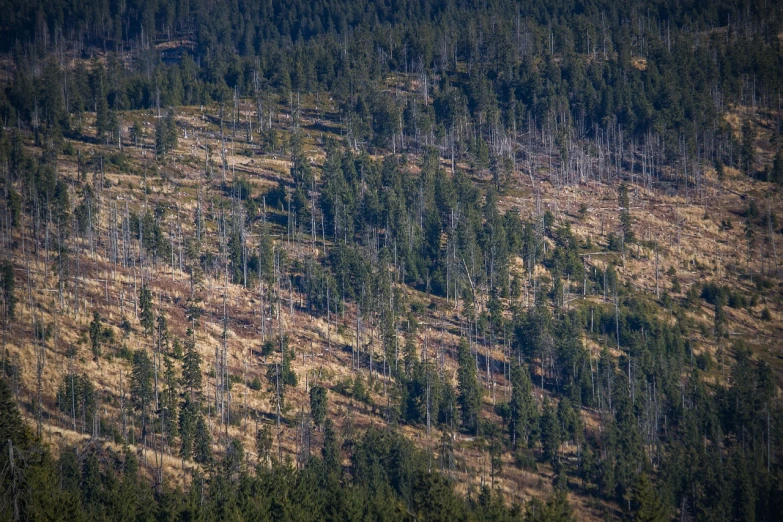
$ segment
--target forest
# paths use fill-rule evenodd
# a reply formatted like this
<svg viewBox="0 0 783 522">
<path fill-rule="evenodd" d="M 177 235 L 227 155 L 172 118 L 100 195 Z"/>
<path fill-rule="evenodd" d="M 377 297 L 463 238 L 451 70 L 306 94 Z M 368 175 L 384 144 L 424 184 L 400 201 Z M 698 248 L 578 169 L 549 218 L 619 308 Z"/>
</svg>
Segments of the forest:
<svg viewBox="0 0 783 522">
<path fill-rule="evenodd" d="M 0 1 L 0 520 L 433 520 L 500 521 L 641 520 L 780 520 L 783 509 L 783 274 L 777 252 L 783 233 L 783 3 L 769 0 L 668 1 L 354 0 L 273 1 L 135 0 L 128 2 Z"/>
</svg>

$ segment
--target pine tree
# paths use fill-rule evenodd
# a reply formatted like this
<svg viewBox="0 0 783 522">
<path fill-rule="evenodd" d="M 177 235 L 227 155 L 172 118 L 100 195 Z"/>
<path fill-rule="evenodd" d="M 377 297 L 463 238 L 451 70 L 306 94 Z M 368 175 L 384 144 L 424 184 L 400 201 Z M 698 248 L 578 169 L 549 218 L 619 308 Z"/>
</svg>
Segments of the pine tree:
<svg viewBox="0 0 783 522">
<path fill-rule="evenodd" d="M 0 377 L 0 440 L 2 444 L 3 450 L 0 454 L 0 464 L 6 464 L 8 456 L 8 440 L 12 443 L 13 447 L 23 449 L 28 447 L 32 440 L 32 436 L 24 422 L 16 404 L 12 391 L 5 377 Z"/>
<path fill-rule="evenodd" d="M 108 105 L 105 97 L 102 94 L 97 96 L 96 107 L 96 120 L 95 124 L 96 130 L 96 137 L 100 142 L 108 141 L 112 130 Z"/>
<path fill-rule="evenodd" d="M 89 326 L 89 335 L 93 356 L 93 360 L 97 361 L 101 354 L 101 348 L 102 324 L 100 315 L 97 311 L 93 311 L 93 318 Z"/>
<path fill-rule="evenodd" d="M 544 458 L 548 461 L 553 463 L 557 460 L 562 437 L 560 425 L 557 418 L 556 412 L 550 401 L 546 399 L 543 406 L 543 411 L 541 421 L 541 439 Z"/>
<path fill-rule="evenodd" d="M 12 262 L 4 261 L 0 265 L 0 291 L 2 291 L 2 296 L 4 308 L 4 317 L 6 322 L 13 320 L 15 315 L 15 308 L 17 300 L 15 296 L 15 279 Z"/>
<path fill-rule="evenodd" d="M 458 400 L 462 417 L 462 423 L 464 428 L 471 433 L 477 433 L 478 428 L 482 397 L 482 392 L 477 379 L 475 361 L 470 352 L 469 346 L 465 340 L 460 340 L 458 355 L 458 389 L 459 393 Z"/>
<path fill-rule="evenodd" d="M 57 404 L 60 410 L 71 418 L 75 428 L 77 418 L 81 423 L 85 431 L 92 421 L 97 407 L 95 393 L 95 389 L 93 384 L 86 374 L 81 375 L 68 373 L 64 375 L 56 395 Z"/>
<path fill-rule="evenodd" d="M 194 437 L 194 460 L 203 465 L 209 464 L 212 459 L 212 441 L 204 416 L 199 412 L 196 417 Z"/>
<path fill-rule="evenodd" d="M 83 501 L 86 506 L 97 510 L 102 491 L 102 482 L 99 462 L 94 452 L 92 451 L 87 454 L 83 461 L 82 468 L 81 488 Z"/>
<path fill-rule="evenodd" d="M 189 460 L 193 455 L 196 425 L 198 411 L 194 404 L 187 397 L 180 409 L 179 416 L 180 450 L 179 454 L 182 459 Z"/>
<path fill-rule="evenodd" d="M 741 159 L 741 164 L 740 168 L 745 171 L 747 175 L 751 176 L 754 174 L 755 146 L 756 132 L 750 120 L 746 119 L 743 123 L 741 130 L 741 135 L 742 141 L 740 153 Z"/>
<path fill-rule="evenodd" d="M 634 236 L 632 228 L 632 220 L 630 212 L 630 200 L 627 187 L 624 182 L 619 186 L 618 197 L 618 204 L 620 208 L 620 222 L 623 235 L 623 243 L 630 243 L 634 241 Z"/>
<path fill-rule="evenodd" d="M 149 415 L 149 406 L 153 396 L 153 389 L 152 384 L 153 372 L 152 363 L 147 353 L 143 350 L 138 350 L 133 353 L 131 381 L 131 398 L 135 407 L 139 412 L 141 416 L 142 430 L 142 440 L 146 437 L 147 422 Z"/>
<path fill-rule="evenodd" d="M 169 109 L 165 121 L 165 138 L 166 150 L 169 151 L 174 150 L 178 144 L 178 137 L 175 116 L 174 109 Z"/>
<path fill-rule="evenodd" d="M 641 473 L 633 495 L 634 515 L 634 520 L 640 522 L 665 522 L 671 519 L 662 500 L 655 490 L 653 485 L 645 473 Z"/>
<path fill-rule="evenodd" d="M 173 362 L 169 356 L 164 353 L 163 357 L 164 367 L 164 373 L 163 377 L 165 387 L 163 391 L 161 405 L 161 412 L 164 432 L 168 438 L 169 441 L 173 441 L 178 435 L 178 400 L 176 371 Z"/>
<path fill-rule="evenodd" d="M 514 363 L 511 370 L 511 375 L 512 395 L 509 403 L 510 413 L 510 420 L 509 427 L 512 444 L 516 447 L 520 440 L 524 440 L 526 444 L 537 414 L 537 410 L 532 393 L 532 385 L 526 365 L 521 365 Z"/>
<path fill-rule="evenodd" d="M 563 397 L 558 404 L 557 413 L 558 422 L 561 428 L 562 436 L 568 440 L 576 441 L 580 436 L 582 431 L 581 419 L 578 413 L 572 406 L 570 401 L 567 397 Z"/>
<path fill-rule="evenodd" d="M 268 425 L 264 425 L 261 429 L 257 430 L 255 438 L 255 447 L 259 464 L 263 461 L 264 463 L 268 462 L 270 455 L 273 441 L 270 427 Z"/>
<path fill-rule="evenodd" d="M 157 119 L 155 127 L 155 151 L 157 160 L 162 160 L 165 156 L 167 149 L 167 133 L 165 124 L 163 120 Z"/>
<path fill-rule="evenodd" d="M 322 386 L 313 386 L 309 391 L 310 399 L 311 415 L 316 426 L 320 427 L 322 426 L 327 414 L 327 389 Z"/>
<path fill-rule="evenodd" d="M 200 402 L 202 386 L 201 357 L 195 346 L 195 335 L 192 330 L 188 329 L 187 334 L 187 340 L 185 344 L 186 351 L 183 359 L 182 370 L 182 382 L 188 394 L 188 400 L 197 404 Z"/>
<path fill-rule="evenodd" d="M 542 502 L 539 498 L 535 497 L 529 502 L 526 508 L 525 519 L 526 522 L 569 522 L 575 520 L 572 510 L 568 502 L 566 492 L 559 488 L 546 502 Z"/>
<path fill-rule="evenodd" d="M 140 323 L 144 331 L 145 337 L 152 334 L 154 325 L 154 313 L 152 307 L 152 295 L 146 285 L 143 284 L 139 292 Z"/>
<path fill-rule="evenodd" d="M 340 451 L 340 446 L 334 424 L 331 419 L 327 419 L 324 424 L 324 444 L 321 453 L 327 475 L 332 476 L 338 479 L 342 476 L 342 459 Z"/>
</svg>

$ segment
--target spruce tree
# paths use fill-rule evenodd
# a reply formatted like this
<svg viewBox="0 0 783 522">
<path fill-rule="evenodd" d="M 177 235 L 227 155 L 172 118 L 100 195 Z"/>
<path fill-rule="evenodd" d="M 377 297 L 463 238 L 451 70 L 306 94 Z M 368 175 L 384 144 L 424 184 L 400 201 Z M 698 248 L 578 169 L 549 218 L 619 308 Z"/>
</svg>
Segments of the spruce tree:
<svg viewBox="0 0 783 522">
<path fill-rule="evenodd" d="M 321 453 L 327 475 L 339 479 L 342 475 L 342 459 L 340 451 L 340 446 L 334 424 L 331 419 L 327 419 L 324 424 L 324 444 Z"/>
<path fill-rule="evenodd" d="M 270 427 L 265 424 L 262 428 L 257 430 L 255 438 L 255 448 L 257 455 L 258 462 L 259 464 L 268 462 L 270 455 L 273 441 Z"/>
<path fill-rule="evenodd" d="M 101 350 L 100 343 L 101 345 L 102 327 L 101 316 L 97 311 L 93 311 L 93 318 L 89 326 L 89 335 L 91 347 L 93 355 L 93 360 L 97 361 L 101 354 Z"/>
<path fill-rule="evenodd" d="M 311 412 L 314 422 L 317 427 L 321 427 L 322 426 L 327 414 L 327 389 L 322 386 L 313 386 L 309 391 Z"/>
<path fill-rule="evenodd" d="M 511 370 L 511 375 L 512 395 L 509 403 L 510 413 L 510 421 L 509 425 L 510 435 L 512 443 L 515 447 L 523 440 L 526 444 L 537 414 L 537 410 L 532 393 L 532 385 L 526 365 L 521 365 L 514 363 Z"/>
<path fill-rule="evenodd" d="M 130 389 L 131 393 L 131 398 L 135 408 L 140 413 L 142 426 L 142 440 L 146 435 L 147 424 L 149 413 L 150 403 L 153 397 L 153 388 L 152 384 L 153 372 L 152 362 L 147 354 L 144 350 L 138 350 L 133 353 L 131 383 Z"/>
<path fill-rule="evenodd" d="M 188 395 L 188 400 L 197 404 L 200 402 L 202 386 L 201 357 L 195 346 L 195 335 L 192 330 L 188 329 L 187 334 L 187 340 L 185 344 L 186 349 L 183 360 L 182 369 L 182 383 Z"/>
<path fill-rule="evenodd" d="M 199 412 L 196 417 L 194 436 L 194 460 L 203 465 L 209 464 L 212 459 L 212 441 L 204 416 Z"/>
<path fill-rule="evenodd" d="M 477 433 L 478 428 L 482 397 L 482 391 L 477 380 L 475 359 L 473 358 L 468 345 L 464 339 L 460 340 L 458 355 L 458 388 L 459 394 L 458 398 L 462 419 L 462 423 L 465 430 L 471 433 Z"/>
<path fill-rule="evenodd" d="M 12 262 L 8 261 L 3 261 L 0 265 L 0 289 L 3 301 L 4 310 L 4 317 L 6 322 L 14 319 L 15 313 L 15 309 L 17 300 L 15 296 L 15 279 Z"/>
<path fill-rule="evenodd" d="M 671 520 L 664 503 L 656 491 L 653 485 L 645 473 L 642 473 L 634 490 L 633 498 L 634 512 L 634 520 L 640 522 L 664 522 Z"/>
<path fill-rule="evenodd" d="M 630 201 L 627 184 L 623 183 L 619 186 L 618 197 L 618 204 L 620 208 L 620 218 L 621 230 L 623 234 L 623 243 L 630 243 L 634 241 L 634 236 L 632 228 L 632 220 L 630 210 Z"/>
<path fill-rule="evenodd" d="M 140 323 L 144 331 L 145 338 L 153 332 L 154 322 L 154 314 L 152 306 L 152 295 L 146 285 L 143 285 L 139 291 Z"/>
<path fill-rule="evenodd" d="M 553 463 L 557 460 L 562 437 L 560 425 L 554 408 L 549 400 L 545 399 L 543 407 L 543 411 L 541 421 L 541 438 L 543 455 L 546 460 Z"/>
</svg>

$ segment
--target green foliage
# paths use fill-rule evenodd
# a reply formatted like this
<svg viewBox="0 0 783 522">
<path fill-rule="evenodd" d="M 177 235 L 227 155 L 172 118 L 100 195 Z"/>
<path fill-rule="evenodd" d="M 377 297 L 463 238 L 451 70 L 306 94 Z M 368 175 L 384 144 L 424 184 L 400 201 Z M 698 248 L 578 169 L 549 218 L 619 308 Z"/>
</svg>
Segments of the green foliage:
<svg viewBox="0 0 783 522">
<path fill-rule="evenodd" d="M 102 327 L 101 316 L 97 311 L 93 311 L 93 318 L 89 326 L 89 337 L 94 360 L 98 360 L 101 354 L 101 345 Z"/>
<path fill-rule="evenodd" d="M 141 439 L 143 440 L 147 434 L 147 424 L 151 406 L 150 404 L 153 398 L 153 368 L 152 363 L 146 351 L 140 349 L 133 353 L 131 380 L 130 390 L 131 394 L 131 399 L 135 409 L 139 412 L 141 421 Z"/>
<path fill-rule="evenodd" d="M 510 413 L 509 431 L 512 443 L 515 447 L 522 442 L 527 443 L 531 432 L 534 426 L 537 422 L 538 411 L 532 393 L 532 383 L 530 379 L 527 366 L 518 364 L 512 364 L 511 373 L 511 380 L 512 392 L 511 399 L 509 403 Z"/>
<path fill-rule="evenodd" d="M 634 520 L 640 522 L 665 522 L 672 519 L 669 512 L 659 495 L 655 490 L 651 482 L 646 474 L 641 474 L 633 494 L 634 516 Z"/>
<path fill-rule="evenodd" d="M 212 441 L 210 433 L 203 415 L 199 411 L 196 415 L 194 434 L 194 447 L 193 452 L 195 461 L 203 465 L 207 465 L 211 462 L 213 457 L 212 452 Z"/>
<path fill-rule="evenodd" d="M 754 165 L 755 157 L 755 146 L 756 132 L 751 121 L 749 119 L 745 119 L 742 125 L 741 132 L 742 143 L 740 152 L 741 162 L 741 170 L 745 171 L 749 176 L 753 176 L 755 173 Z"/>
<path fill-rule="evenodd" d="M 69 417 L 73 423 L 74 427 L 78 424 L 84 432 L 92 432 L 93 417 L 96 413 L 97 403 L 96 390 L 91 380 L 84 374 L 64 374 L 56 395 L 56 401 L 59 409 Z"/>
<path fill-rule="evenodd" d="M 152 307 L 152 295 L 146 285 L 142 285 L 141 289 L 139 290 L 138 303 L 140 310 L 139 317 L 141 325 L 144 331 L 144 335 L 147 336 L 151 335 L 154 325 L 154 313 Z"/>
<path fill-rule="evenodd" d="M 556 411 L 549 400 L 545 400 L 543 406 L 541 421 L 541 438 L 543 454 L 544 458 L 553 463 L 559 458 L 559 450 L 562 438 L 562 429 L 558 419 Z"/>
<path fill-rule="evenodd" d="M 482 390 L 479 384 L 476 374 L 476 362 L 470 351 L 468 344 L 464 339 L 461 339 L 458 350 L 458 370 L 457 374 L 458 384 L 458 402 L 460 409 L 462 425 L 466 431 L 473 433 L 477 432 L 479 425 L 479 418 L 482 400 Z"/>
<path fill-rule="evenodd" d="M 255 449 L 259 463 L 268 461 L 271 453 L 273 441 L 270 427 L 265 424 L 262 428 L 257 430 L 255 437 Z"/>
<path fill-rule="evenodd" d="M 618 192 L 618 205 L 620 208 L 620 216 L 619 216 L 621 227 L 622 237 L 623 243 L 632 243 L 634 240 L 634 236 L 632 228 L 632 221 L 630 209 L 630 200 L 627 187 L 624 183 L 620 185 Z"/>
<path fill-rule="evenodd" d="M 202 385 L 201 357 L 196 348 L 195 341 L 195 334 L 192 330 L 188 329 L 187 334 L 187 339 L 185 342 L 185 352 L 182 364 L 182 384 L 187 392 L 188 399 L 192 402 L 198 403 L 201 399 Z"/>
<path fill-rule="evenodd" d="M 162 158 L 169 152 L 177 147 L 178 140 L 175 117 L 173 109 L 169 109 L 164 119 L 159 118 L 156 120 L 155 133 L 155 150 L 158 158 Z"/>
<path fill-rule="evenodd" d="M 525 518 L 525 522 L 566 522 L 576 520 L 564 491 L 560 490 L 552 495 L 548 500 L 542 502 L 539 498 L 534 498 L 526 505 Z"/>
<path fill-rule="evenodd" d="M 312 386 L 309 392 L 311 415 L 316 426 L 322 426 L 327 414 L 327 390 L 322 386 Z"/>
<path fill-rule="evenodd" d="M 13 264 L 9 261 L 3 261 L 0 265 L 0 293 L 3 303 L 3 314 L 5 325 L 7 327 L 8 321 L 13 320 L 15 316 L 15 310 L 17 299 L 15 295 L 15 278 L 13 270 Z"/>
</svg>

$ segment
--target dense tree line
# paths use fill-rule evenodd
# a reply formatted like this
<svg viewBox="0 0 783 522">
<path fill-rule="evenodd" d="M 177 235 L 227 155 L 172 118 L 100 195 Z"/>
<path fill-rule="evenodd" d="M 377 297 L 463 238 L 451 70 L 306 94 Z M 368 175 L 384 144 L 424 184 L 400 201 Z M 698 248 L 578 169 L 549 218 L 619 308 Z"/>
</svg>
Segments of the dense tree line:
<svg viewBox="0 0 783 522">
<path fill-rule="evenodd" d="M 68 5 L 57 2 L 4 2 L 1 43 L 13 57 L 13 73 L 0 89 L 3 253 L 35 253 L 56 276 L 59 310 L 89 315 L 83 338 L 96 362 L 119 356 L 127 373 L 118 397 L 106 397 L 77 366 L 77 346 L 67 349 L 68 367 L 56 387 L 57 421 L 79 432 L 112 439 L 196 464 L 186 492 L 161 486 L 162 459 L 151 466 L 156 489 L 145 486 L 137 455 L 63 449 L 56 464 L 22 423 L 14 404 L 21 366 L 1 355 L 10 387 L 0 378 L 1 485 L 7 519 L 47 517 L 51 498 L 72 518 L 101 518 L 119 512 L 144 518 L 411 518 L 567 520 L 571 515 L 563 491 L 575 486 L 645 521 L 671 518 L 773 520 L 782 512 L 783 411 L 773 371 L 728 337 L 724 307 L 749 308 L 756 296 L 708 282 L 682 292 L 675 274 L 654 298 L 623 283 L 616 270 L 635 247 L 652 247 L 634 232 L 632 185 L 681 180 L 698 191 L 704 168 L 734 166 L 751 176 L 783 183 L 779 122 L 773 125 L 774 159 L 762 167 L 756 151 L 756 128 L 748 117 L 737 134 L 720 118 L 732 105 L 774 107 L 783 80 L 779 37 L 780 6 L 749 2 L 512 5 L 504 0 L 478 3 L 420 2 L 241 3 L 232 10 L 195 1 Z M 214 180 L 208 142 L 203 178 L 220 189 L 199 194 L 196 212 L 183 217 L 158 202 L 125 209 L 104 197 L 104 161 L 124 169 L 121 147 L 143 141 L 143 128 L 122 123 L 128 109 L 156 109 L 154 160 L 163 165 L 177 146 L 176 107 L 206 103 L 223 140 L 240 101 L 254 103 L 260 149 L 290 152 L 291 176 L 261 195 L 240 174 L 229 181 L 222 152 L 223 181 Z M 279 425 L 293 416 L 287 393 L 298 384 L 296 350 L 281 318 L 296 309 L 351 329 L 351 369 L 353 377 L 331 389 L 384 418 L 389 428 L 341 434 L 328 415 L 329 392 L 321 384 L 309 388 L 310 411 L 296 414 L 302 440 L 310 440 L 310 420 L 324 436 L 320 458 L 302 443 L 295 468 L 283 462 L 268 425 L 256 429 L 256 463 L 227 428 L 266 413 Z M 545 164 L 555 184 L 589 177 L 618 183 L 618 227 L 605 236 L 607 264 L 588 264 L 582 257 L 596 247 L 538 201 L 530 216 L 498 205 L 515 172 L 533 175 Z M 246 386 L 271 398 L 272 412 L 245 411 L 232 396 L 232 386 L 242 381 L 230 366 L 227 337 L 233 320 L 222 303 L 222 338 L 208 369 L 201 358 L 195 328 L 204 313 L 197 291 L 206 277 L 256 293 L 263 370 Z M 133 318 L 111 325 L 98 309 L 86 309 L 81 260 L 89 256 L 134 272 Z M 326 141 L 326 163 L 315 169 L 306 156 L 293 93 L 327 92 L 337 100 L 343 143 Z M 552 467 L 556 495 L 508 510 L 492 486 L 502 473 L 505 451 L 519 468 Z M 460 431 L 487 457 L 488 487 L 463 498 L 453 490 L 454 435 Z M 179 303 L 191 327 L 181 339 L 170 329 L 155 286 L 155 271 L 177 267 L 190 276 L 191 297 Z M 715 309 L 714 329 L 700 332 L 735 359 L 728 369 L 691 339 L 698 328 L 686 311 L 703 303 Z M 14 325 L 18 291 L 14 262 L 4 259 L 0 267 L 3 336 Z M 744 213 L 749 258 L 756 234 L 771 238 L 779 225 L 751 199 Z M 402 423 L 441 431 L 439 449 L 422 452 L 394 430 Z M 93 115 L 100 153 L 85 159 L 62 138 L 89 140 L 86 121 Z M 292 117 L 284 148 L 269 115 L 285 104 Z M 143 333 L 142 347 L 132 352 L 117 339 L 115 328 Z M 155 52 L 155 43 L 183 39 L 190 47 L 176 55 Z M 77 174 L 69 179 L 57 169 L 60 154 L 76 155 Z M 46 347 L 51 331 L 31 312 L 36 346 Z M 63 67 L 53 52 L 69 48 L 82 54 L 75 66 Z M 119 402 L 117 420 L 101 416 L 101 400 Z M 434 333 L 452 328 L 461 342 L 447 347 Z M 401 95 L 386 82 L 396 74 L 405 79 Z M 179 218 L 192 220 L 193 235 L 183 238 Z M 31 403 L 40 427 L 41 394 Z M 751 272 L 760 291 L 773 284 Z M 586 347 L 585 338 L 602 348 L 597 354 Z M 411 288 L 430 303 L 405 296 Z M 574 294 L 592 298 L 574 305 Z M 711 374 L 720 363 L 722 380 Z"/>
<path fill-rule="evenodd" d="M 0 93 L 0 117 L 6 126 L 24 125 L 51 135 L 82 130 L 85 111 L 96 113 L 97 139 L 120 145 L 123 133 L 119 110 L 161 107 L 215 103 L 227 110 L 237 97 L 252 100 L 258 109 L 258 130 L 265 130 L 266 114 L 274 111 L 271 93 L 328 91 L 338 100 L 351 144 L 401 150 L 437 145 L 444 156 L 470 157 L 479 168 L 492 169 L 500 179 L 507 163 L 525 159 L 516 140 L 522 129 L 538 129 L 551 151 L 557 151 L 564 171 L 580 160 L 574 143 L 586 137 L 615 156 L 613 163 L 626 164 L 632 151 L 645 157 L 641 175 L 667 176 L 662 167 L 679 159 L 734 165 L 753 174 L 764 172 L 742 140 L 752 139 L 752 126 L 737 134 L 718 117 L 732 106 L 776 107 L 783 82 L 779 39 L 780 7 L 759 2 L 714 2 L 684 6 L 654 1 L 622 4 L 562 2 L 544 6 L 520 6 L 504 1 L 463 5 L 451 2 L 329 2 L 273 4 L 241 2 L 234 10 L 193 1 L 155 2 L 128 5 L 88 2 L 79 10 L 60 2 L 5 2 L 3 45 L 14 55 L 14 75 Z M 63 69 L 49 52 L 70 45 L 84 52 L 111 50 L 107 60 Z M 416 96 L 395 96 L 383 81 L 391 73 L 405 73 Z M 172 57 L 153 50 L 155 41 L 187 40 L 192 46 Z M 160 126 L 155 131 L 159 157 L 171 148 L 171 133 Z M 128 64 L 120 55 L 127 50 L 136 58 Z"/>
<path fill-rule="evenodd" d="M 420 517 L 442 520 L 570 520 L 573 514 L 562 491 L 545 503 L 537 500 L 508 508 L 497 493 L 485 488 L 472 499 L 466 499 L 456 494 L 450 481 L 438 472 L 429 470 L 426 456 L 402 436 L 390 429 L 372 429 L 347 444 L 327 421 L 321 455 L 313 455 L 302 469 L 295 469 L 277 461 L 271 466 L 248 459 L 241 444 L 233 439 L 218 460 L 205 463 L 204 472 L 196 472 L 187 486 L 152 485 L 143 474 L 137 455 L 127 445 L 120 453 L 98 446 L 83 448 L 62 446 L 56 460 L 23 422 L 5 378 L 0 378 L 0 430 L 4 443 L 0 464 L 0 492 L 4 500 L 0 507 L 0 515 L 5 520 L 67 518 L 71 520 L 114 519 L 224 519 L 228 517 L 259 518 L 266 520 L 414 520 Z M 349 448 L 350 466 L 343 468 L 344 448 Z"/>
</svg>

